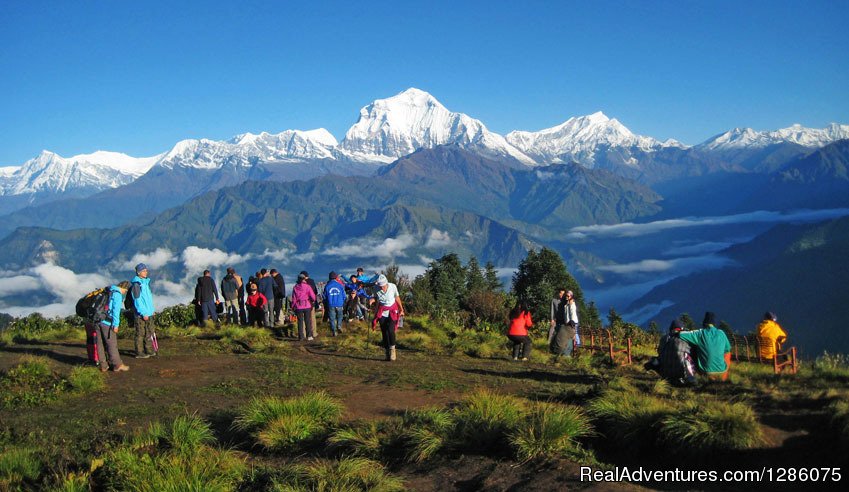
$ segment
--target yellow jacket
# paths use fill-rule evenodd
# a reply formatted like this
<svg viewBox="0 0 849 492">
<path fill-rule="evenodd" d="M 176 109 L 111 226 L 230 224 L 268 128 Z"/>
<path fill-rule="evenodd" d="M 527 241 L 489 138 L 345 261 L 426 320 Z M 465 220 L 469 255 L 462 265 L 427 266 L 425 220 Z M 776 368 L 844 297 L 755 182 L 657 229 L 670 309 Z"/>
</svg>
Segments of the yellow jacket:
<svg viewBox="0 0 849 492">
<path fill-rule="evenodd" d="M 772 342 L 768 345 L 761 345 L 760 350 L 762 359 L 773 359 L 776 353 L 775 348 L 775 344 L 776 340 L 786 338 L 787 335 L 777 322 L 770 320 L 764 320 L 757 326 L 757 335 L 765 339 L 768 339 Z"/>
</svg>

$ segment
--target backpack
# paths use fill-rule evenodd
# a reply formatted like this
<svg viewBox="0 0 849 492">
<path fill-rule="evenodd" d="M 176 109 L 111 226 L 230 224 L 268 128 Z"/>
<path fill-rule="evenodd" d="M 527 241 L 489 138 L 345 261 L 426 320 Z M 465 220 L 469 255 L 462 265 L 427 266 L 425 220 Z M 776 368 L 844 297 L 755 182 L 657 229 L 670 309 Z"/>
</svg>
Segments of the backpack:
<svg viewBox="0 0 849 492">
<path fill-rule="evenodd" d="M 110 289 L 108 286 L 91 292 L 80 298 L 76 305 L 76 314 L 88 321 L 96 323 L 100 322 L 108 317 L 109 303 L 111 295 Z"/>
</svg>

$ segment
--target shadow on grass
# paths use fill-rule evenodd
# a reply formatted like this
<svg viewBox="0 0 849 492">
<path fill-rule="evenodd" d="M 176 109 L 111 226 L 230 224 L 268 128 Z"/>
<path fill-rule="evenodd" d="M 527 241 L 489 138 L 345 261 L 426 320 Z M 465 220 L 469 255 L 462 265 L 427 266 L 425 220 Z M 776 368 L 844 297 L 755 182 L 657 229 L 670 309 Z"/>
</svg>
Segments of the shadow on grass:
<svg viewBox="0 0 849 492">
<path fill-rule="evenodd" d="M 19 354 L 43 356 L 64 364 L 73 365 L 83 364 L 88 362 L 87 356 L 83 355 L 78 356 L 74 355 L 60 353 L 50 350 L 40 348 L 20 347 L 0 347 L 0 352 L 15 353 Z"/>
<path fill-rule="evenodd" d="M 561 383 L 591 385 L 597 384 L 603 380 L 597 376 L 589 375 L 565 374 L 560 374 L 544 371 L 533 370 L 533 369 L 515 372 L 490 370 L 484 369 L 461 369 L 463 372 L 487 376 L 515 379 L 527 379 L 539 382 Z"/>
</svg>

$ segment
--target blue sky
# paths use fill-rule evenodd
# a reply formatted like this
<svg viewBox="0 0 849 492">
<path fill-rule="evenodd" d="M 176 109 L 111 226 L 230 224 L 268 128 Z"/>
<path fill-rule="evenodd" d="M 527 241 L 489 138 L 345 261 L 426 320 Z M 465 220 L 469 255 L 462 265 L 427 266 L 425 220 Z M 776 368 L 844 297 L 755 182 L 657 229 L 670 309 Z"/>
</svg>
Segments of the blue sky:
<svg viewBox="0 0 849 492">
<path fill-rule="evenodd" d="M 831 122 L 849 123 L 849 2 L 660 1 L 440 2 L 128 2 L 6 1 L 0 7 L 0 165 L 17 165 L 46 148 L 65 156 L 102 149 L 144 156 L 167 150 L 183 138 L 225 139 L 237 133 L 326 127 L 340 140 L 365 104 L 414 86 L 430 92 L 449 108 L 479 118 L 493 131 L 538 130 L 599 109 L 640 134 L 697 143 L 737 125 L 772 130 L 795 123 L 819 128 Z"/>
</svg>

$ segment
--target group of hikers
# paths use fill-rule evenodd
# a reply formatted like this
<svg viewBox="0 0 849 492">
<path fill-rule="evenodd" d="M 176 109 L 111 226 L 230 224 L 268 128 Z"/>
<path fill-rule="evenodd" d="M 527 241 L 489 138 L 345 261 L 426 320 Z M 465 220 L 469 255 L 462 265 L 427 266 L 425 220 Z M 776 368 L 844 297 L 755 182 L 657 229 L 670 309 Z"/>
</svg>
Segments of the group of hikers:
<svg viewBox="0 0 849 492">
<path fill-rule="evenodd" d="M 208 269 L 198 278 L 193 303 L 200 326 L 210 319 L 220 328 L 220 313 L 228 323 L 271 328 L 282 326 L 287 336 L 296 336 L 288 329 L 297 323 L 297 340 L 313 341 L 317 335 L 315 315 L 320 311 L 328 321 L 332 337 L 342 332 L 344 321 L 372 319 L 372 329 L 380 328 L 386 361 L 396 361 L 396 331 L 405 314 L 398 287 L 381 274 L 366 275 L 361 267 L 346 279 L 331 271 L 326 282 L 316 283 L 306 271 L 301 271 L 287 300 L 285 280 L 276 269 L 261 269 L 245 282 L 231 266 L 220 284 L 220 292 Z M 123 281 L 108 288 L 108 304 L 104 308 L 104 316 L 88 330 L 95 339 L 90 354 L 105 373 L 111 365 L 113 371 L 120 372 L 130 369 L 123 362 L 117 348 L 117 337 L 123 309 L 127 310 L 135 328 L 135 357 L 141 359 L 157 356 L 158 348 L 153 322 L 154 309 L 148 267 L 141 263 L 135 266 L 135 277 L 130 281 Z M 660 339 L 657 356 L 648 365 L 663 377 L 677 384 L 693 384 L 698 372 L 710 379 L 727 380 L 731 362 L 731 346 L 726 333 L 717 327 L 715 314 L 707 311 L 701 329 L 686 331 L 680 319 L 672 320 L 668 333 Z M 548 336 L 549 350 L 557 357 L 570 356 L 581 343 L 577 304 L 572 291 L 561 287 L 551 302 Z M 512 346 L 512 359 L 527 361 L 533 344 L 528 331 L 534 325 L 528 306 L 520 301 L 510 312 L 507 336 Z M 758 336 L 765 340 L 760 349 L 762 359 L 773 359 L 776 355 L 776 343 L 783 343 L 787 336 L 773 312 L 767 312 L 757 329 Z"/>
<path fill-rule="evenodd" d="M 397 360 L 395 332 L 405 313 L 397 286 L 380 273 L 367 276 L 361 267 L 346 279 L 335 272 L 330 272 L 327 282 L 316 283 L 306 271 L 301 271 L 287 300 L 285 281 L 276 269 L 262 269 L 246 281 L 230 266 L 220 284 L 220 291 L 209 270 L 205 270 L 197 282 L 192 302 L 199 326 L 210 320 L 219 328 L 221 314 L 227 323 L 272 328 L 276 326 L 284 327 L 287 336 L 296 336 L 287 329 L 296 321 L 298 340 L 313 341 L 317 335 L 315 313 L 321 311 L 329 322 L 332 337 L 342 332 L 343 322 L 362 321 L 371 314 L 372 329 L 380 329 L 387 362 Z M 117 336 L 120 326 L 122 311 L 126 313 L 135 327 L 135 358 L 144 359 L 158 355 L 158 344 L 153 324 L 154 306 L 147 264 L 140 263 L 134 267 L 136 275 L 131 281 L 123 281 L 106 289 L 102 314 L 87 324 L 89 355 L 105 373 L 111 367 L 114 372 L 128 371 L 130 367 L 123 362 L 117 346 Z"/>
</svg>

